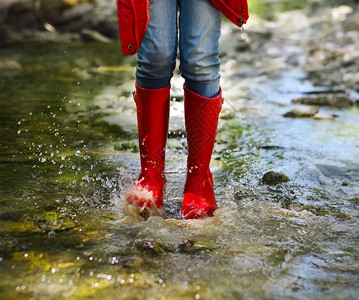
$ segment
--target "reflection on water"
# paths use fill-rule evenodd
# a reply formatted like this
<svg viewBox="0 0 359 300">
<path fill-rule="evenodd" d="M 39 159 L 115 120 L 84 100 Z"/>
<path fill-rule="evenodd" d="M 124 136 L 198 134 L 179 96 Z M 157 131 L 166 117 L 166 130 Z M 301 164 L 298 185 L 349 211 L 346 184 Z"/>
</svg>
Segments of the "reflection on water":
<svg viewBox="0 0 359 300">
<path fill-rule="evenodd" d="M 131 98 L 133 79 L 133 60 L 123 61 L 115 51 L 119 45 L 113 44 L 84 47 L 80 45 L 53 45 L 42 49 L 28 44 L 21 49 L 13 47 L 1 49 L 1 55 L 19 63 L 22 69 L 0 74 L 1 127 L 0 156 L 1 195 L 0 200 L 0 294 L 6 298 L 26 299 L 81 298 L 130 299 L 282 299 L 354 298 L 358 295 L 359 245 L 358 213 L 359 185 L 358 139 L 359 113 L 357 109 L 342 110 L 337 121 L 294 120 L 282 118 L 283 103 L 288 102 L 297 93 L 311 87 L 309 83 L 301 81 L 296 74 L 289 73 L 275 79 L 278 89 L 270 79 L 259 83 L 252 101 L 221 120 L 212 168 L 215 178 L 219 208 L 212 219 L 183 221 L 179 214 L 185 172 L 185 137 L 174 133 L 169 142 L 165 207 L 166 218 L 152 216 L 146 220 L 123 209 L 123 193 L 136 177 L 139 167 L 134 104 Z M 282 185 L 268 186 L 261 183 L 262 174 L 270 170 L 282 171 L 292 180 Z M 264 98 L 270 90 L 274 102 Z M 105 48 L 105 55 L 99 55 L 98 50 Z M 237 105 L 228 98 L 227 104 Z M 283 91 L 283 86 L 295 88 Z"/>
</svg>

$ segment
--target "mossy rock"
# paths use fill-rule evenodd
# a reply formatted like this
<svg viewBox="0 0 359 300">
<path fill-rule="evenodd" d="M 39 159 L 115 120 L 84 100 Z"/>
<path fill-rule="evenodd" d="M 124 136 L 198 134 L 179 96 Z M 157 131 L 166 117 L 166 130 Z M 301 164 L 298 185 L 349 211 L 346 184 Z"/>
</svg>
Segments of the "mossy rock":
<svg viewBox="0 0 359 300">
<path fill-rule="evenodd" d="M 120 142 L 114 145 L 114 149 L 118 151 L 128 151 L 128 150 L 135 153 L 139 152 L 139 148 L 137 143 L 129 141 L 123 141 L 125 142 Z"/>
<path fill-rule="evenodd" d="M 283 183 L 288 182 L 290 181 L 289 177 L 285 174 L 283 173 L 271 171 L 265 173 L 262 178 L 262 182 L 265 184 L 271 185 L 275 185 Z"/>
<path fill-rule="evenodd" d="M 175 246 L 177 252 L 190 253 L 194 253 L 204 251 L 210 251 L 215 249 L 218 247 L 216 243 L 212 241 L 202 241 L 188 240 L 180 243 Z"/>
<path fill-rule="evenodd" d="M 22 218 L 23 222 L 38 228 L 43 232 L 48 232 L 52 231 L 59 232 L 72 229 L 75 227 L 75 222 L 72 220 L 66 217 L 60 213 L 53 211 L 52 211 L 32 216 L 26 215 Z"/>
<path fill-rule="evenodd" d="M 168 252 L 172 252 L 173 250 L 169 247 L 161 243 L 149 240 L 139 240 L 135 242 L 132 248 L 141 252 L 141 253 L 156 254 L 162 254 Z"/>
</svg>

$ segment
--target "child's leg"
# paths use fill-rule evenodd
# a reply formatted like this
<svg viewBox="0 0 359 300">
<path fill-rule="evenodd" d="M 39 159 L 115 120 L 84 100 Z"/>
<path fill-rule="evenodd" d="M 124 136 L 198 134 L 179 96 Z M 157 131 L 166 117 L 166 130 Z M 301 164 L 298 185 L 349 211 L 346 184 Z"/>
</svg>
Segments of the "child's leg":
<svg viewBox="0 0 359 300">
<path fill-rule="evenodd" d="M 210 0 L 198 0 L 194 1 L 180 0 L 180 56 L 181 60 L 180 69 L 185 80 L 185 116 L 188 147 L 187 175 L 181 212 L 184 217 L 188 219 L 212 216 L 216 208 L 216 202 L 213 187 L 213 179 L 209 166 L 214 145 L 217 128 L 219 114 L 222 102 L 219 84 L 219 73 L 220 65 L 219 58 L 218 41 L 220 34 L 220 13 L 212 4 Z"/>
<path fill-rule="evenodd" d="M 167 87 L 169 85 L 175 66 L 177 50 L 177 0 L 150 0 L 150 18 L 147 30 L 138 51 L 137 56 L 136 81 L 138 86 L 148 89 L 154 89 Z"/>
<path fill-rule="evenodd" d="M 214 7 L 210 0 L 198 0 L 194 1 L 180 0 L 180 36 L 179 40 L 180 56 L 180 68 L 182 75 L 186 81 L 186 87 L 190 90 L 201 96 L 211 98 L 217 96 L 219 92 L 220 71 L 219 50 L 219 45 L 218 41 L 220 36 L 221 24 L 221 15 L 217 8 Z"/>
<path fill-rule="evenodd" d="M 150 18 L 148 27 L 138 52 L 136 76 L 136 87 L 135 98 L 137 109 L 137 114 L 141 168 L 141 172 L 137 180 L 127 195 L 127 202 L 147 210 L 151 214 L 157 214 L 163 205 L 165 151 L 166 141 L 168 133 L 170 90 L 169 84 L 175 65 L 177 46 L 177 0 L 152 0 L 150 3 Z"/>
</svg>

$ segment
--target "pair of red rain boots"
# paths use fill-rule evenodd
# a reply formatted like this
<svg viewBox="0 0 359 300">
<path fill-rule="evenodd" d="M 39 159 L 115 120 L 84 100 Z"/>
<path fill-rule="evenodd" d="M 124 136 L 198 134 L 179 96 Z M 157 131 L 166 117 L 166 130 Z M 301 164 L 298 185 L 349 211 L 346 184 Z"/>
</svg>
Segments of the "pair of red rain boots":
<svg viewBox="0 0 359 300">
<path fill-rule="evenodd" d="M 209 166 L 214 145 L 218 122 L 218 117 L 222 104 L 221 92 L 216 98 L 205 98 L 184 87 L 184 99 L 185 119 L 188 148 L 187 175 L 181 212 L 186 219 L 195 219 L 212 216 L 216 208 L 216 203 L 213 188 L 213 179 Z M 163 209 L 163 196 L 165 180 L 164 172 L 166 143 L 168 132 L 170 93 L 170 87 L 159 89 L 144 89 L 137 86 L 134 96 L 137 107 L 137 113 L 141 169 L 140 175 L 126 196 L 128 203 L 150 211 L 158 212 Z"/>
</svg>

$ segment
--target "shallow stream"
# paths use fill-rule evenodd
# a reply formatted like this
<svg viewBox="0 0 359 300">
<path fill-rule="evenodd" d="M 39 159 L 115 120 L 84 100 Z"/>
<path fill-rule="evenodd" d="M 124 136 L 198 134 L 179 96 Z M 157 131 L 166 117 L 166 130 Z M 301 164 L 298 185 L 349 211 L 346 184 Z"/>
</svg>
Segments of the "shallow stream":
<svg viewBox="0 0 359 300">
<path fill-rule="evenodd" d="M 140 167 L 136 133 L 135 108 L 132 98 L 134 59 L 121 57 L 118 42 L 108 44 L 96 43 L 82 44 L 78 43 L 41 45 L 37 43 L 0 48 L 0 56 L 10 62 L 9 70 L 0 74 L 0 181 L 0 297 L 6 299 L 327 299 L 354 299 L 359 297 L 359 135 L 359 109 L 354 107 L 347 109 L 321 108 L 322 113 L 339 115 L 335 120 L 292 119 L 281 116 L 291 107 L 290 100 L 315 89 L 300 69 L 289 66 L 266 75 L 244 76 L 224 69 L 223 84 L 225 100 L 212 163 L 219 208 L 212 219 L 183 221 L 179 214 L 185 177 L 186 147 L 182 121 L 181 80 L 177 73 L 173 81 L 173 96 L 166 171 L 168 181 L 165 200 L 166 218 L 152 217 L 146 220 L 123 213 L 121 196 L 137 175 Z M 262 175 L 268 171 L 284 172 L 291 182 L 271 186 L 262 183 Z"/>
</svg>

